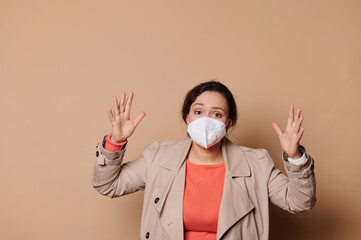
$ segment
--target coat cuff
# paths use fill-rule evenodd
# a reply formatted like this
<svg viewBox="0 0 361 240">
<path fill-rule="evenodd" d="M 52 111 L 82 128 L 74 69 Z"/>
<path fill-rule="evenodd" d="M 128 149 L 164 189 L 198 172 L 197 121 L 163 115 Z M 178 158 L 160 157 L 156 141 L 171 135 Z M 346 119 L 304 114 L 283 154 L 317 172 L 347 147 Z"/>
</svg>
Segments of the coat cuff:
<svg viewBox="0 0 361 240">
<path fill-rule="evenodd" d="M 114 165 L 119 164 L 121 163 L 126 149 L 123 146 L 123 150 L 113 152 L 111 151 L 106 150 L 104 147 L 108 136 L 106 134 L 103 138 L 102 142 L 101 142 L 97 145 L 96 156 L 96 160 L 99 165 Z"/>
<path fill-rule="evenodd" d="M 296 179 L 303 178 L 307 178 L 313 173 L 314 167 L 314 161 L 310 155 L 309 155 L 304 147 L 300 145 L 300 152 L 304 154 L 306 158 L 305 162 L 299 165 L 295 165 L 295 164 L 289 162 L 287 154 L 283 151 L 282 155 L 284 162 L 285 169 L 287 173 L 288 176 L 292 178 L 298 178 Z"/>
</svg>

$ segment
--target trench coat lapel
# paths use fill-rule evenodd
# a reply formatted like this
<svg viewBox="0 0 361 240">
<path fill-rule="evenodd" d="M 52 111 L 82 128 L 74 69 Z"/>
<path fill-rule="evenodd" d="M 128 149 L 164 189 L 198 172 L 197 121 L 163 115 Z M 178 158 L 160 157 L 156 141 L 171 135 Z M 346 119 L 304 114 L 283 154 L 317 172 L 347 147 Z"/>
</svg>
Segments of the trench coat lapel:
<svg viewBox="0 0 361 240">
<path fill-rule="evenodd" d="M 222 146 L 222 151 L 225 163 L 226 170 L 224 182 L 223 193 L 219 212 L 217 234 L 217 239 L 221 239 L 224 233 L 230 228 L 239 220 L 251 211 L 255 207 L 249 197 L 245 181 L 245 178 L 250 176 L 251 172 L 244 153 L 242 149 L 232 143 L 228 139 L 224 139 Z"/>
<path fill-rule="evenodd" d="M 164 180 L 165 184 L 163 189 L 159 189 L 159 195 L 163 196 L 164 201 L 160 201 L 156 207 L 159 214 L 160 222 L 169 236 L 169 239 L 176 240 L 184 240 L 183 215 L 183 202 L 186 166 L 184 163 L 190 148 L 192 141 L 188 138 L 179 142 L 175 146 L 168 148 L 162 152 L 162 159 L 159 164 L 160 170 L 164 176 Z"/>
</svg>

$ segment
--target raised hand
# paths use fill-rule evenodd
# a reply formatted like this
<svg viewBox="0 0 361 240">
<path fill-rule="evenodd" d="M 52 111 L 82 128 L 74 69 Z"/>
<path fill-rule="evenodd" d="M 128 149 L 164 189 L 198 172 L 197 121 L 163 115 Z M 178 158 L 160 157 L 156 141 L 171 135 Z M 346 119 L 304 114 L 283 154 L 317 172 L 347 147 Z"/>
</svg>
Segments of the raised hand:
<svg viewBox="0 0 361 240">
<path fill-rule="evenodd" d="M 112 134 L 111 141 L 119 143 L 124 141 L 131 136 L 140 122 L 145 116 L 145 112 L 140 112 L 137 116 L 132 122 L 130 119 L 130 111 L 134 93 L 131 91 L 126 99 L 126 93 L 122 91 L 120 101 L 118 105 L 118 99 L 114 95 L 113 100 L 113 111 L 109 106 L 108 113 L 109 119 L 112 125 Z"/>
<path fill-rule="evenodd" d="M 273 121 L 272 125 L 275 131 L 279 137 L 281 146 L 282 148 L 288 156 L 289 158 L 296 159 L 300 158 L 302 156 L 299 150 L 299 143 L 301 139 L 304 132 L 304 128 L 300 128 L 304 118 L 300 116 L 301 110 L 297 109 L 295 116 L 294 113 L 294 107 L 292 104 L 289 109 L 289 114 L 286 128 L 284 132 L 281 129 L 278 123 L 274 122 Z"/>
</svg>

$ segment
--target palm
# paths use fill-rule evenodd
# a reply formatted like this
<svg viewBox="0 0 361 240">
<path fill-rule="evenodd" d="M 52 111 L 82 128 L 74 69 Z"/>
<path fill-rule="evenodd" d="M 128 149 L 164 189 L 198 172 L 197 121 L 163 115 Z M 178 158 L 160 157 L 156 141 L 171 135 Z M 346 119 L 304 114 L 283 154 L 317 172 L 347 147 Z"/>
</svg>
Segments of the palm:
<svg viewBox="0 0 361 240">
<path fill-rule="evenodd" d="M 301 110 L 299 108 L 297 111 L 295 115 L 294 114 L 294 109 L 293 105 L 291 105 L 289 110 L 289 114 L 286 128 L 285 128 L 284 132 L 283 132 L 278 124 L 279 123 L 273 122 L 272 124 L 274 129 L 279 137 L 280 143 L 282 148 L 289 157 L 293 158 L 297 158 L 301 157 L 301 155 L 299 151 L 299 143 L 302 137 L 304 130 L 301 126 L 301 125 L 303 121 L 303 117 L 300 117 Z"/>
<path fill-rule="evenodd" d="M 108 108 L 108 113 L 109 119 L 112 125 L 112 140 L 116 142 L 121 142 L 125 140 L 131 136 L 140 122 L 145 116 L 145 112 L 139 113 L 136 118 L 132 122 L 130 119 L 130 111 L 134 93 L 130 92 L 126 100 L 126 93 L 122 92 L 120 101 L 119 105 L 117 98 L 113 96 L 113 110 L 110 108 Z"/>
</svg>

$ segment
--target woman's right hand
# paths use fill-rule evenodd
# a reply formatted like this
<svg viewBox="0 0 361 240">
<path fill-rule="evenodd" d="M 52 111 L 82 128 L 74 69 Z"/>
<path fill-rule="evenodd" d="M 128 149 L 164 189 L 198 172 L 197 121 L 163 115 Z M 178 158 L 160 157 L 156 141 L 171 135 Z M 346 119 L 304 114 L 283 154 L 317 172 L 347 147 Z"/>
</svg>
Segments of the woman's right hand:
<svg viewBox="0 0 361 240">
<path fill-rule="evenodd" d="M 119 143 L 124 141 L 131 136 L 140 122 L 145 116 L 145 112 L 139 113 L 136 118 L 132 122 L 130 119 L 130 111 L 134 93 L 131 91 L 126 99 L 126 93 L 122 92 L 121 95 L 120 102 L 118 105 L 118 99 L 114 95 L 113 100 L 113 111 L 109 106 L 108 113 L 109 119 L 112 125 L 112 134 L 111 141 L 116 142 L 114 143 Z"/>
</svg>

